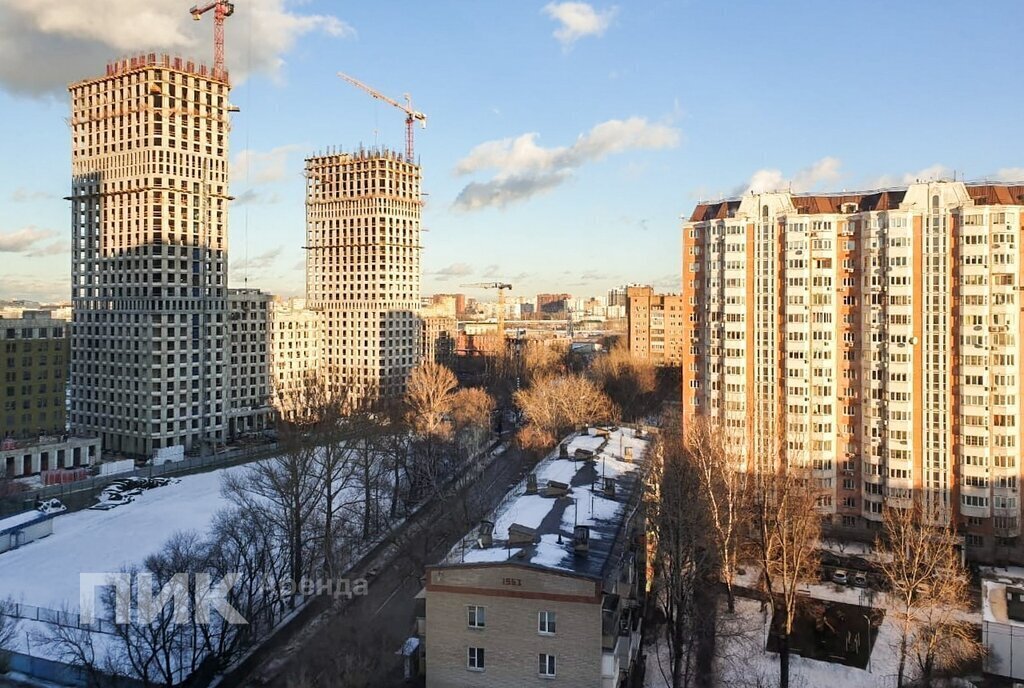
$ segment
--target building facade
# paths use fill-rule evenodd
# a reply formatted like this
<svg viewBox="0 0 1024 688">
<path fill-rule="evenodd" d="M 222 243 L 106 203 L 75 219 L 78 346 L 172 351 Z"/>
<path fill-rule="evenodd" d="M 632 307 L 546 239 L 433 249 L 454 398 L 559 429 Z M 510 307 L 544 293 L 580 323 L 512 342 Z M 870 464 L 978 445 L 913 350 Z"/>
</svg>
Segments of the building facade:
<svg viewBox="0 0 1024 688">
<path fill-rule="evenodd" d="M 304 299 L 293 298 L 285 301 L 276 301 L 270 304 L 270 376 L 272 404 L 279 415 L 287 419 L 293 418 L 309 380 L 318 375 L 321 368 L 321 351 L 323 344 L 322 323 L 318 312 L 306 308 Z"/>
<path fill-rule="evenodd" d="M 273 422 L 271 399 L 269 306 L 273 297 L 257 289 L 228 289 L 228 299 L 229 347 L 227 433 L 228 439 L 260 431 L 271 426 Z"/>
<path fill-rule="evenodd" d="M 683 320 L 683 297 L 675 294 L 655 294 L 650 286 L 632 286 L 627 288 L 627 341 L 629 349 L 634 355 L 657 365 L 672 366 L 679 367 L 682 363 L 683 337 L 684 333 Z"/>
<path fill-rule="evenodd" d="M 1020 366 L 1024 334 L 1019 291 L 1024 283 L 1024 186 L 931 182 L 871 193 L 807 195 L 776 193 L 749 194 L 737 200 L 698 205 L 683 228 L 684 326 L 683 411 L 716 419 L 732 435 L 743 438 L 749 457 L 775 457 L 778 437 L 787 461 L 806 464 L 827 494 L 820 507 L 836 526 L 870 531 L 879 527 L 885 501 L 904 506 L 915 493 L 956 521 L 971 557 L 1024 559 L 1020 531 L 1020 453 L 1024 440 L 1024 402 Z"/>
<path fill-rule="evenodd" d="M 226 74 L 212 75 L 205 66 L 153 54 L 110 63 L 104 76 L 71 84 L 72 188 L 71 192 L 72 250 L 71 423 L 73 430 L 97 433 L 106 449 L 136 456 L 148 456 L 158 449 L 180 445 L 190 449 L 225 440 L 226 430 L 227 255 L 229 84 Z"/>
<path fill-rule="evenodd" d="M 564 315 L 571 299 L 571 295 L 566 293 L 558 294 L 538 294 L 536 298 L 536 304 L 537 312 L 541 314 L 556 315 Z"/>
<path fill-rule="evenodd" d="M 70 353 L 69 326 L 66 321 L 54 319 L 48 311 L 25 310 L 16 318 L 0 318 L 0 341 L 4 349 L 0 362 L 0 438 L 22 438 L 41 435 L 62 434 L 66 432 L 66 395 Z"/>
<path fill-rule="evenodd" d="M 421 309 L 419 315 L 422 326 L 420 358 L 424 361 L 431 361 L 448 366 L 452 365 L 455 353 L 456 342 L 458 335 L 458 323 L 454 313 L 454 303 L 450 304 L 446 303 Z"/>
<path fill-rule="evenodd" d="M 641 601 L 645 568 L 645 525 L 640 507 L 642 465 L 647 442 L 628 429 L 596 430 L 566 438 L 561 449 L 541 461 L 525 483 L 517 485 L 491 516 L 459 542 L 441 563 L 427 567 L 422 614 L 418 620 L 428 688 L 454 688 L 544 686 L 553 681 L 564 686 L 611 688 L 629 684 L 638 655 L 643 614 Z"/>
<path fill-rule="evenodd" d="M 377 149 L 346 153 L 329 153 L 306 160 L 307 196 L 307 306 L 321 313 L 323 331 L 322 366 L 331 389 L 353 400 L 377 396 L 394 397 L 403 394 L 409 373 L 419 360 L 421 327 L 417 314 L 420 303 L 421 205 L 420 168 L 399 153 Z"/>
</svg>

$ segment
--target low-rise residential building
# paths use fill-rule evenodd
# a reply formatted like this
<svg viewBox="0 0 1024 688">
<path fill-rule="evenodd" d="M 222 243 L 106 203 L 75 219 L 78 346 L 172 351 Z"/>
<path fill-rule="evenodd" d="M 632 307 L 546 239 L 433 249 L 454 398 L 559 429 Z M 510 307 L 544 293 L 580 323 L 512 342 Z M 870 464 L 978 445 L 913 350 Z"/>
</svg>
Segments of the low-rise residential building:
<svg viewBox="0 0 1024 688">
<path fill-rule="evenodd" d="M 1000 576 L 996 579 L 982 580 L 982 641 L 985 648 L 984 669 L 986 673 L 1017 680 L 1024 679 L 1024 579 L 1020 576 Z"/>
<path fill-rule="evenodd" d="M 426 570 L 424 615 L 419 624 L 428 688 L 545 686 L 554 678 L 563 686 L 617 688 L 630 674 L 637 655 L 641 631 L 645 528 L 640 503 L 646 441 L 630 429 L 593 430 L 570 437 L 505 497 L 493 515 L 454 547 L 443 562 Z"/>
<path fill-rule="evenodd" d="M 228 310 L 230 347 L 229 352 L 228 408 L 227 413 L 229 439 L 263 430 L 272 423 L 272 408 L 270 404 L 269 305 L 274 297 L 257 289 L 228 289 Z"/>
<path fill-rule="evenodd" d="M 43 310 L 25 310 L 16 318 L 0 318 L 0 342 L 4 348 L 0 358 L 0 437 L 20 438 L 66 432 L 66 391 L 69 372 L 70 341 L 68 321 L 51 318 L 51 312 Z"/>
<path fill-rule="evenodd" d="M 632 353 L 657 365 L 678 366 L 682 365 L 683 341 L 683 309 L 684 297 L 676 294 L 656 294 L 650 286 L 629 286 L 627 290 L 628 347 Z"/>
</svg>

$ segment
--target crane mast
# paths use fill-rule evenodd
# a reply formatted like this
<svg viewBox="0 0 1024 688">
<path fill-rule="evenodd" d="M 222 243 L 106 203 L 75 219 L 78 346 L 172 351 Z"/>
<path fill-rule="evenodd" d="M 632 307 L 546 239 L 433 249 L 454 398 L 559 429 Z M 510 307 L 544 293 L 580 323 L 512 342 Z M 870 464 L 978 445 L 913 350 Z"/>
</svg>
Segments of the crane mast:
<svg viewBox="0 0 1024 688">
<path fill-rule="evenodd" d="M 200 21 L 202 15 L 211 10 L 214 10 L 214 55 L 213 74 L 215 78 L 224 79 L 226 74 L 225 70 L 224 45 L 224 21 L 226 17 L 231 16 L 234 12 L 234 4 L 227 0 L 213 0 L 203 5 L 194 5 L 189 11 L 195 21 Z"/>
<path fill-rule="evenodd" d="M 498 333 L 500 338 L 504 341 L 505 331 L 505 290 L 511 290 L 512 286 L 510 283 L 497 282 L 491 283 L 484 283 L 462 284 L 461 287 L 473 288 L 494 289 L 498 289 Z"/>
<path fill-rule="evenodd" d="M 407 93 L 403 94 L 405 105 L 387 96 L 350 75 L 338 72 L 337 76 L 367 93 L 372 97 L 393 106 L 406 113 L 406 158 L 408 162 L 414 163 L 414 125 L 416 121 L 421 122 L 422 128 L 426 128 L 427 117 L 424 113 L 417 111 L 413 108 L 411 95 Z"/>
</svg>

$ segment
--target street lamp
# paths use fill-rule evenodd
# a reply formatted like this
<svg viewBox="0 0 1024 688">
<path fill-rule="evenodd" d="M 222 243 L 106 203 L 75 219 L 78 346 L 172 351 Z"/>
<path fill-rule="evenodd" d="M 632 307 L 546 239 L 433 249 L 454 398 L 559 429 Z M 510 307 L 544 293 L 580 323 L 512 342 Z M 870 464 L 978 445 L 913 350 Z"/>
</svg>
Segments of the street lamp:
<svg viewBox="0 0 1024 688">
<path fill-rule="evenodd" d="M 871 639 L 871 628 L 872 626 L 870 616 L 867 614 L 862 614 L 862 617 L 865 619 L 867 627 L 866 647 L 867 653 L 867 669 L 870 675 L 871 671 L 871 656 L 872 652 Z"/>
</svg>

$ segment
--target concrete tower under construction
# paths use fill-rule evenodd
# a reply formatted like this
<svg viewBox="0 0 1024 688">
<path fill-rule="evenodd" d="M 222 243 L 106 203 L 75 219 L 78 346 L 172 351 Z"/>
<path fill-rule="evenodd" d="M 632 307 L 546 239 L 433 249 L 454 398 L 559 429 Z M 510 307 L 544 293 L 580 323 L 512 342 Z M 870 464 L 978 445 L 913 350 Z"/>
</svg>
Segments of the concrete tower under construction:
<svg viewBox="0 0 1024 688">
<path fill-rule="evenodd" d="M 418 362 L 420 327 L 417 311 L 420 299 L 421 209 L 420 168 L 407 157 L 387 149 L 317 155 L 306 160 L 307 262 L 307 307 L 320 311 L 323 329 L 322 368 L 331 389 L 353 400 L 369 397 L 393 397 L 402 394 L 410 371 Z"/>
<path fill-rule="evenodd" d="M 72 184 L 71 194 L 74 316 L 71 356 L 71 428 L 101 435 L 105 449 L 138 456 L 169 448 L 197 449 L 205 443 L 222 441 L 225 434 L 225 332 L 226 328 L 229 92 L 228 74 L 176 58 L 152 54 L 110 63 L 104 76 L 71 84 Z"/>
</svg>

